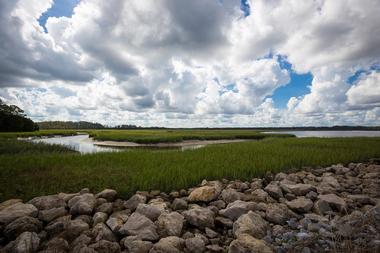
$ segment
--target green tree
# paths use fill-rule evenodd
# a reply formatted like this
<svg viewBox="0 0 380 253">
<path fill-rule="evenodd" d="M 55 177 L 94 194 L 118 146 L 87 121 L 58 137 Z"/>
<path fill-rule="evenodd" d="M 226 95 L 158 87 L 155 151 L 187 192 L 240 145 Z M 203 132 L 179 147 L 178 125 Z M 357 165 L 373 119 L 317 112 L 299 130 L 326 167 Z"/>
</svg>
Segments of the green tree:
<svg viewBox="0 0 380 253">
<path fill-rule="evenodd" d="M 34 131 L 39 129 L 37 124 L 32 121 L 31 119 L 27 118 L 25 113 L 22 109 L 15 105 L 9 105 L 5 104 L 0 98 L 0 131 Z"/>
</svg>

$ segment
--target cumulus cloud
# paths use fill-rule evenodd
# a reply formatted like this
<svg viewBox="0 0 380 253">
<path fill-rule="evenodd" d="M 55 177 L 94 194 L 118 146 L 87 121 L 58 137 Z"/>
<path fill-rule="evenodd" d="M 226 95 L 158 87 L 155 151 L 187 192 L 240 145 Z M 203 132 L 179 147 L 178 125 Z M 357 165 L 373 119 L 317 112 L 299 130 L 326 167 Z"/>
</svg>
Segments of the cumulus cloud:
<svg viewBox="0 0 380 253">
<path fill-rule="evenodd" d="M 72 17 L 49 17 L 46 23 L 47 34 L 36 20 L 54 4 L 53 0 L 0 1 L 0 96 L 9 102 L 19 104 L 35 119 L 83 119 L 112 124 L 129 122 L 144 125 L 185 126 L 255 126 L 286 125 L 379 124 L 379 73 L 370 68 L 380 60 L 380 3 L 375 0 L 356 1 L 352 0 L 317 1 L 253 0 L 249 1 L 251 15 L 247 16 L 239 7 L 241 2 L 237 0 L 210 1 L 196 0 L 121 1 L 81 0 L 74 10 Z M 291 82 L 289 70 L 281 67 L 279 56 L 287 60 L 295 73 L 311 73 L 313 77 L 309 93 L 289 99 L 286 108 L 277 108 L 271 98 L 276 89 Z M 368 71 L 351 86 L 346 80 L 360 70 Z"/>
</svg>

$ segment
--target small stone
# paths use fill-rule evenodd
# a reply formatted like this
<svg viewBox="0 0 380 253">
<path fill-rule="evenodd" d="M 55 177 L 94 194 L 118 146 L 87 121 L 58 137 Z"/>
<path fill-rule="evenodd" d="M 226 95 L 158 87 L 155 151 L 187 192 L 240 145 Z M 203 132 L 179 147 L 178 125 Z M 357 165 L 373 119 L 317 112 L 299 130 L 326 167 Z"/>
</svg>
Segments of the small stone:
<svg viewBox="0 0 380 253">
<path fill-rule="evenodd" d="M 94 239 L 95 237 L 95 242 L 102 240 L 111 241 L 115 242 L 118 241 L 116 237 L 109 228 L 108 226 L 103 223 L 97 223 L 93 228 L 91 232 L 92 232 Z"/>
<path fill-rule="evenodd" d="M 77 237 L 83 232 L 89 230 L 89 225 L 85 222 L 79 219 L 77 220 L 73 220 L 69 221 L 64 231 L 64 238 L 70 241 L 74 240 Z"/>
<path fill-rule="evenodd" d="M 94 226 L 99 223 L 105 223 L 107 221 L 108 217 L 109 216 L 105 213 L 101 212 L 97 212 L 93 217 L 93 226 Z"/>
<path fill-rule="evenodd" d="M 136 212 L 134 212 L 128 219 L 126 223 L 120 228 L 119 233 L 123 234 L 124 235 L 137 235 L 143 240 L 154 241 L 158 239 L 159 237 L 156 230 L 157 228 L 155 224 L 149 219 L 143 215 L 140 214 Z"/>
<path fill-rule="evenodd" d="M 32 204 L 40 210 L 46 210 L 54 208 L 65 207 L 66 207 L 66 203 L 63 198 L 62 198 L 58 195 L 49 195 L 47 196 L 43 196 L 34 198 L 28 202 L 28 204 Z"/>
<path fill-rule="evenodd" d="M 330 206 L 331 207 L 336 209 L 341 212 L 345 211 L 347 209 L 347 205 L 345 201 L 341 198 L 334 194 L 327 194 L 325 195 L 319 195 L 318 197 L 319 199 L 327 202 Z"/>
<path fill-rule="evenodd" d="M 315 191 L 315 187 L 309 184 L 293 184 L 281 183 L 280 186 L 283 191 L 290 193 L 292 193 L 298 196 L 303 196 L 310 192 L 311 191 Z"/>
<path fill-rule="evenodd" d="M 241 193 L 238 192 L 234 189 L 224 189 L 221 193 L 221 198 L 227 203 L 231 203 L 237 200 L 240 200 L 241 198 Z"/>
<path fill-rule="evenodd" d="M 221 192 L 222 188 L 222 184 L 218 181 L 212 181 L 207 183 L 207 185 L 200 187 L 196 188 L 192 191 L 188 197 L 188 201 L 193 202 L 198 202 L 200 201 L 205 202 L 209 202 L 216 199 L 219 195 Z"/>
<path fill-rule="evenodd" d="M 16 219 L 25 216 L 37 217 L 38 212 L 37 208 L 34 205 L 30 204 L 26 204 L 19 202 L 17 202 L 13 204 L 6 207 L 2 210 L 0 212 L 0 224 L 2 224 L 6 225 Z"/>
<path fill-rule="evenodd" d="M 169 236 L 161 239 L 157 243 L 153 245 L 152 250 L 151 248 L 150 253 L 182 253 L 185 245 L 185 240 L 184 240 L 181 238 L 173 236 Z"/>
<path fill-rule="evenodd" d="M 107 214 L 111 214 L 113 210 L 113 207 L 112 203 L 108 202 L 106 203 L 104 203 L 97 207 L 96 206 L 96 210 L 95 208 L 96 212 L 102 212 Z"/>
<path fill-rule="evenodd" d="M 134 194 L 130 199 L 125 202 L 125 207 L 133 212 L 137 207 L 140 204 L 145 204 L 147 200 L 146 196 L 139 194 Z"/>
<path fill-rule="evenodd" d="M 96 252 L 101 253 L 120 253 L 121 251 L 119 244 L 115 242 L 110 242 L 105 240 L 101 240 L 91 245 L 87 248 L 94 249 L 95 251 Z M 83 251 L 85 252 L 91 253 L 94 251 Z M 82 251 L 79 252 L 82 253 Z"/>
<path fill-rule="evenodd" d="M 39 211 L 38 218 L 43 221 L 48 223 L 49 222 L 59 217 L 65 216 L 67 213 L 65 207 L 59 207 L 57 208 L 52 208 L 47 210 L 43 210 Z"/>
<path fill-rule="evenodd" d="M 287 206 L 282 204 L 268 204 L 266 212 L 266 219 L 269 221 L 279 225 L 284 225 L 289 218 L 289 214 Z"/>
<path fill-rule="evenodd" d="M 13 247 L 12 252 L 17 253 L 30 253 L 37 252 L 39 246 L 40 240 L 38 236 L 35 232 L 24 232 L 18 236 L 14 243 Z"/>
<path fill-rule="evenodd" d="M 148 253 L 151 248 L 152 248 L 153 244 L 152 242 L 147 241 L 143 241 L 138 238 L 138 236 L 128 236 L 130 237 L 126 237 L 124 241 L 124 246 L 128 251 L 130 253 Z"/>
<path fill-rule="evenodd" d="M 232 220 L 236 220 L 237 219 L 242 215 L 246 213 L 251 210 L 255 210 L 257 205 L 253 202 L 247 202 L 239 200 L 235 201 L 235 202 L 228 204 L 227 208 L 219 211 L 220 215 L 221 215 L 228 218 Z"/>
<path fill-rule="evenodd" d="M 205 230 L 206 236 L 209 238 L 216 238 L 219 234 L 213 230 L 209 228 L 206 227 Z"/>
<path fill-rule="evenodd" d="M 314 209 L 313 207 L 314 212 L 320 215 L 323 215 L 332 211 L 331 207 L 330 206 L 327 201 L 323 200 L 317 200 L 314 204 Z"/>
<path fill-rule="evenodd" d="M 31 217 L 27 216 L 23 216 L 13 221 L 6 226 L 4 230 L 4 235 L 9 239 L 13 239 L 17 237 L 24 232 L 36 232 L 36 233 L 40 232 L 42 228 L 42 224 L 38 219 Z"/>
<path fill-rule="evenodd" d="M 73 197 L 73 198 L 69 200 L 68 205 L 70 209 L 70 214 L 75 215 L 79 215 L 83 214 L 87 215 L 91 215 L 95 206 L 96 202 L 94 195 L 89 193 L 86 193 L 81 195 Z"/>
<path fill-rule="evenodd" d="M 201 228 L 212 227 L 210 228 L 214 227 L 214 213 L 210 210 L 207 208 L 202 208 L 198 207 L 200 208 L 194 208 L 183 212 L 183 214 L 187 222 L 192 225 Z"/>
<path fill-rule="evenodd" d="M 147 217 L 153 221 L 157 220 L 157 219 L 161 214 L 161 209 L 153 205 L 141 204 L 139 204 L 136 209 L 136 213 L 137 212 Z"/>
<path fill-rule="evenodd" d="M 196 236 L 196 237 L 186 239 L 185 242 L 186 247 L 189 252 L 192 253 L 197 253 L 204 252 L 205 250 L 205 243 L 200 237 Z"/>
<path fill-rule="evenodd" d="M 269 195 L 275 199 L 279 200 L 278 199 L 283 197 L 283 194 L 281 189 L 276 181 L 272 181 L 271 183 L 267 185 L 264 189 Z"/>
<path fill-rule="evenodd" d="M 179 198 L 178 198 L 174 199 L 174 200 L 172 204 L 172 209 L 175 210 L 182 210 L 187 209 L 188 205 L 187 201 L 183 199 Z"/>
<path fill-rule="evenodd" d="M 237 237 L 241 234 L 248 234 L 256 238 L 261 239 L 267 234 L 267 230 L 269 229 L 269 225 L 261 216 L 256 213 L 249 211 L 248 213 L 241 216 L 238 220 L 234 222 L 233 227 L 233 232 L 235 236 L 236 237 Z"/>
<path fill-rule="evenodd" d="M 299 197 L 291 201 L 286 201 L 286 205 L 291 209 L 297 212 L 305 213 L 311 210 L 313 206 L 313 202 L 311 200 L 304 197 Z"/>
<path fill-rule="evenodd" d="M 166 214 L 166 213 L 160 215 L 157 221 L 157 228 L 158 232 L 161 237 L 172 236 L 180 236 L 181 234 L 184 220 L 184 216 L 176 212 Z"/>
<path fill-rule="evenodd" d="M 240 234 L 237 239 L 233 241 L 232 242 L 229 247 L 229 253 L 248 253 L 252 252 L 253 253 L 257 252 L 264 253 L 273 253 L 272 249 L 265 243 L 265 241 L 257 239 L 247 234 Z"/>
<path fill-rule="evenodd" d="M 106 223 L 114 233 L 118 233 L 120 229 L 127 220 L 129 216 L 130 212 L 129 210 L 122 210 L 124 211 L 119 211 L 112 214 L 108 220 L 107 219 Z"/>
<path fill-rule="evenodd" d="M 117 195 L 117 192 L 115 190 L 111 189 L 106 189 L 102 191 L 97 194 L 96 193 L 96 198 L 103 198 L 107 200 L 109 202 L 110 202 L 114 201 Z"/>
</svg>

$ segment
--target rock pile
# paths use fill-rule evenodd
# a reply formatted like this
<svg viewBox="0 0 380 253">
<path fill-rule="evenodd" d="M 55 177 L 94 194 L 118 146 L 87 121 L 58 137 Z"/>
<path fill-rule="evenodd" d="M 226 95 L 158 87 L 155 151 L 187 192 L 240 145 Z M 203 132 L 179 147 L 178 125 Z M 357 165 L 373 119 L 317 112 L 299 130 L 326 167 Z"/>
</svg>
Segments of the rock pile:
<svg viewBox="0 0 380 253">
<path fill-rule="evenodd" d="M 30 253 L 34 252 L 55 253 L 65 252 L 80 253 L 108 253 L 128 252 L 132 253 L 221 252 L 241 253 L 256 252 L 342 252 L 359 250 L 378 253 L 380 249 L 380 166 L 377 160 L 367 163 L 352 163 L 345 166 L 339 165 L 323 168 L 305 168 L 299 172 L 270 174 L 262 178 L 255 178 L 248 182 L 222 180 L 209 182 L 204 180 L 199 187 L 167 193 L 158 191 L 138 192 L 127 200 L 119 198 L 116 191 L 107 189 L 95 195 L 85 188 L 80 193 L 68 194 L 63 193 L 35 198 L 26 203 L 18 199 L 13 199 L 0 203 L 0 252 Z"/>
</svg>

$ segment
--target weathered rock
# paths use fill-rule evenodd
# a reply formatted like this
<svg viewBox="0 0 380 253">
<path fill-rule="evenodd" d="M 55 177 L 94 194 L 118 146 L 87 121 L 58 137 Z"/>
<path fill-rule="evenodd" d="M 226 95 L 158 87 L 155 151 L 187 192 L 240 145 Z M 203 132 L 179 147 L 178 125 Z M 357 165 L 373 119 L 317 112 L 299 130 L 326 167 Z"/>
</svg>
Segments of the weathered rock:
<svg viewBox="0 0 380 253">
<path fill-rule="evenodd" d="M 40 240 L 38 236 L 35 232 L 22 232 L 24 233 L 20 234 L 14 242 L 11 252 L 18 253 L 30 253 L 37 252 L 39 246 Z"/>
<path fill-rule="evenodd" d="M 22 199 L 10 199 L 5 201 L 1 203 L 0 204 L 0 211 L 1 211 L 6 208 L 17 203 L 22 203 Z"/>
<path fill-rule="evenodd" d="M 118 233 L 120 229 L 127 220 L 129 216 L 130 212 L 129 210 L 123 210 L 125 211 L 120 211 L 113 213 L 110 217 L 106 222 L 106 223 L 114 233 Z"/>
<path fill-rule="evenodd" d="M 111 214 L 113 210 L 113 206 L 112 203 L 108 202 L 106 203 L 104 203 L 97 207 L 96 207 L 95 211 L 98 212 L 102 212 L 107 214 Z"/>
<path fill-rule="evenodd" d="M 222 200 L 217 200 L 212 202 L 211 203 L 210 201 L 209 206 L 214 206 L 218 209 L 221 210 L 219 209 L 224 209 L 226 207 L 226 203 Z"/>
<path fill-rule="evenodd" d="M 71 241 L 75 239 L 77 237 L 83 232 L 89 230 L 89 225 L 85 222 L 79 219 L 77 220 L 72 220 L 68 222 L 63 233 L 63 237 L 69 241 Z"/>
<path fill-rule="evenodd" d="M 286 205 L 291 209 L 294 211 L 304 213 L 308 212 L 312 209 L 313 205 L 313 203 L 311 200 L 304 197 L 299 197 L 291 201 L 286 201 Z"/>
<path fill-rule="evenodd" d="M 255 210 L 257 206 L 254 202 L 247 202 L 239 200 L 235 201 L 235 202 L 228 204 L 227 208 L 225 209 L 220 210 L 220 215 L 221 215 L 228 218 L 232 220 L 236 220 L 237 219 L 242 215 L 246 213 L 251 210 Z"/>
<path fill-rule="evenodd" d="M 187 209 L 188 205 L 187 201 L 183 199 L 179 198 L 178 198 L 174 199 L 174 200 L 172 204 L 172 209 L 175 210 L 182 210 Z"/>
<path fill-rule="evenodd" d="M 44 253 L 61 253 L 68 252 L 70 247 L 68 242 L 62 238 L 55 237 L 46 243 Z"/>
<path fill-rule="evenodd" d="M 267 207 L 266 214 L 266 218 L 267 220 L 276 224 L 282 225 L 286 223 L 286 221 L 290 218 L 287 206 L 282 204 L 268 204 Z"/>
<path fill-rule="evenodd" d="M 334 194 L 328 194 L 324 195 L 319 195 L 318 197 L 319 199 L 327 202 L 332 208 L 337 210 L 341 212 L 346 210 L 347 209 L 347 205 L 345 201 L 341 198 Z"/>
<path fill-rule="evenodd" d="M 157 228 L 155 224 L 149 219 L 143 215 L 136 212 L 134 212 L 128 219 L 126 223 L 120 228 L 119 233 L 123 234 L 124 235 L 137 235 L 143 240 L 154 241 L 158 239 L 159 237 L 157 233 Z"/>
<path fill-rule="evenodd" d="M 192 191 L 188 197 L 188 201 L 192 202 L 196 202 L 200 201 L 205 202 L 209 202 L 216 199 L 219 195 L 221 192 L 222 188 L 222 184 L 218 181 L 212 181 L 207 183 L 207 185 L 200 187 L 197 188 Z"/>
<path fill-rule="evenodd" d="M 89 193 L 86 193 L 78 196 L 76 196 L 69 200 L 68 205 L 70 209 L 70 213 L 73 215 L 79 215 L 83 214 L 87 215 L 91 215 L 95 206 L 96 202 L 94 195 Z"/>
<path fill-rule="evenodd" d="M 183 212 L 183 214 L 187 222 L 192 225 L 201 228 L 210 227 L 214 227 L 214 214 L 211 210 L 207 208 L 203 208 L 199 207 L 200 208 L 194 208 Z"/>
<path fill-rule="evenodd" d="M 93 226 L 94 226 L 99 223 L 105 223 L 107 221 L 108 217 L 109 216 L 105 213 L 101 212 L 98 212 L 94 214 L 93 219 L 93 223 L 92 221 Z"/>
<path fill-rule="evenodd" d="M 232 228 L 233 224 L 233 221 L 229 219 L 224 217 L 219 216 L 215 218 L 215 222 L 216 226 L 221 225 L 223 227 L 225 227 Z"/>
<path fill-rule="evenodd" d="M 139 204 L 145 204 L 147 200 L 146 196 L 145 196 L 141 194 L 134 194 L 130 199 L 125 202 L 124 206 L 128 209 L 132 211 L 132 212 L 136 210 L 136 209 Z"/>
<path fill-rule="evenodd" d="M 272 181 L 271 183 L 267 185 L 264 189 L 270 196 L 276 199 L 282 198 L 283 196 L 282 190 L 281 189 L 276 181 Z"/>
<path fill-rule="evenodd" d="M 205 251 L 205 242 L 198 236 L 194 236 L 196 237 L 189 238 L 185 240 L 186 249 L 191 253 L 200 253 Z"/>
<path fill-rule="evenodd" d="M 52 236 L 53 236 L 60 233 L 64 230 L 68 223 L 71 219 L 71 216 L 63 216 L 56 219 L 51 222 L 44 228 L 49 235 Z"/>
<path fill-rule="evenodd" d="M 234 189 L 230 188 L 231 189 L 224 189 L 221 193 L 221 198 L 227 203 L 231 203 L 237 200 L 240 200 L 241 198 L 241 193 L 240 193 Z"/>
<path fill-rule="evenodd" d="M 158 233 L 160 237 L 173 236 L 179 236 L 181 235 L 184 219 L 183 215 L 180 214 L 176 212 L 166 214 L 166 213 L 160 215 L 157 221 Z"/>
<path fill-rule="evenodd" d="M 267 202 L 269 195 L 267 192 L 261 189 L 258 189 L 254 190 L 251 194 L 251 199 L 256 202 Z"/>
<path fill-rule="evenodd" d="M 108 227 L 108 226 L 103 223 L 97 223 L 93 228 L 91 232 L 92 232 L 94 239 L 95 237 L 95 242 L 102 240 L 110 241 L 114 242 L 118 241 L 117 238 Z"/>
<path fill-rule="evenodd" d="M 43 196 L 34 198 L 28 202 L 28 204 L 32 204 L 40 210 L 48 210 L 48 209 L 64 207 L 66 206 L 66 204 L 65 200 L 58 195 L 50 195 L 46 196 Z"/>
<path fill-rule="evenodd" d="M 315 187 L 309 184 L 293 184 L 281 183 L 280 185 L 281 189 L 285 192 L 294 194 L 298 196 L 303 196 L 310 192 L 310 191 L 314 191 L 316 190 Z"/>
<path fill-rule="evenodd" d="M 111 189 L 106 189 L 102 191 L 97 194 L 96 193 L 96 198 L 103 198 L 107 200 L 109 202 L 111 202 L 115 200 L 117 195 L 117 192 L 115 190 Z"/>
<path fill-rule="evenodd" d="M 320 215 L 323 215 L 328 213 L 332 211 L 332 210 L 329 204 L 324 200 L 317 200 L 314 204 L 314 209 L 313 207 L 314 212 Z"/>
<path fill-rule="evenodd" d="M 90 249 L 94 249 L 97 253 L 120 253 L 121 251 L 119 244 L 115 242 L 110 242 L 105 240 L 101 240 L 89 246 Z M 83 251 L 79 252 L 82 253 L 82 252 Z"/>
<path fill-rule="evenodd" d="M 4 209 L 0 211 L 0 224 L 5 224 L 5 225 L 20 217 L 27 216 L 36 217 L 38 213 L 37 209 L 34 205 L 30 204 L 24 204 L 20 202 L 18 202 L 4 208 Z"/>
<path fill-rule="evenodd" d="M 256 238 L 261 239 L 267 234 L 267 230 L 269 229 L 269 224 L 258 214 L 251 211 L 248 212 L 248 213 L 241 216 L 238 220 L 234 222 L 233 227 L 233 232 L 235 236 L 236 237 L 237 237 L 241 234 L 248 234 Z"/>
<path fill-rule="evenodd" d="M 362 205 L 370 204 L 372 203 L 371 199 L 368 195 L 358 194 L 356 195 L 348 195 L 347 198 L 351 200 L 357 204 Z"/>
<path fill-rule="evenodd" d="M 153 221 L 157 220 L 157 219 L 161 214 L 161 210 L 157 206 L 144 204 L 139 204 L 136 209 L 136 213 L 137 212 L 147 217 Z"/>
<path fill-rule="evenodd" d="M 185 240 L 181 238 L 173 236 L 169 236 L 161 239 L 157 243 L 153 245 L 153 248 L 148 252 L 153 253 L 182 253 L 185 245 Z"/>
<path fill-rule="evenodd" d="M 23 216 L 23 217 L 18 218 L 7 225 L 4 230 L 4 235 L 9 239 L 13 239 L 17 237 L 24 232 L 36 232 L 36 233 L 40 232 L 42 228 L 42 224 L 38 219 L 31 217 L 27 216 Z"/>
<path fill-rule="evenodd" d="M 263 253 L 273 253 L 273 250 L 262 240 L 257 239 L 247 234 L 240 234 L 237 239 L 232 242 L 229 247 L 229 253 L 254 253 L 258 252 Z"/>
<path fill-rule="evenodd" d="M 124 246 L 128 251 L 130 253 L 148 253 L 151 248 L 152 248 L 153 244 L 152 242 L 148 241 L 144 241 L 140 240 L 138 236 L 130 236 L 124 239 Z"/>
<path fill-rule="evenodd" d="M 38 218 L 43 221 L 48 223 L 49 222 L 59 217 L 61 217 L 67 214 L 65 207 L 56 207 L 58 208 L 53 208 L 45 210 L 40 210 L 38 214 Z"/>
</svg>

